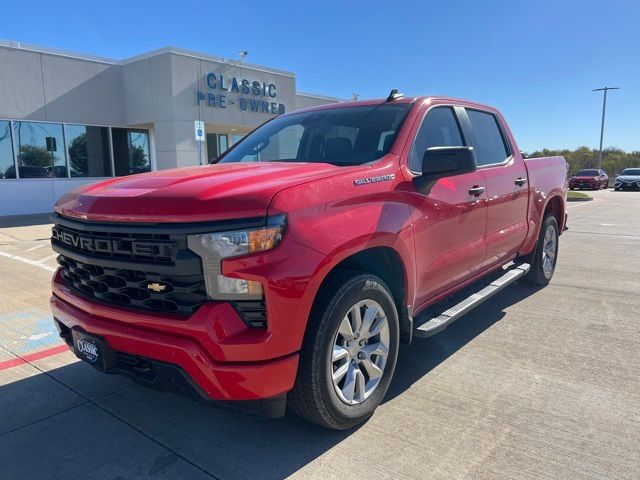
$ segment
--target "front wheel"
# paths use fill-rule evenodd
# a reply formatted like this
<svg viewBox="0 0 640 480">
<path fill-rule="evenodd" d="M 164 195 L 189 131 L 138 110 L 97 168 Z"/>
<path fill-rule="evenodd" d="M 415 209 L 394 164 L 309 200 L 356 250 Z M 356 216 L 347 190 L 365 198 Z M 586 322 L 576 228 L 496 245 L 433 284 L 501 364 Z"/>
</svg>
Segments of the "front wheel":
<svg viewBox="0 0 640 480">
<path fill-rule="evenodd" d="M 544 217 L 536 246 L 529 259 L 531 266 L 527 278 L 531 283 L 542 286 L 548 285 L 554 273 L 556 265 L 557 259 L 559 239 L 559 227 L 556 219 L 553 215 L 549 214 Z"/>
<path fill-rule="evenodd" d="M 328 428 L 339 430 L 352 428 L 366 421 L 382 401 L 387 391 L 395 369 L 399 343 L 399 322 L 395 303 L 388 289 L 381 279 L 374 275 L 353 272 L 336 274 L 321 291 L 312 312 L 300 357 L 298 373 L 294 387 L 288 397 L 288 405 L 299 416 Z"/>
</svg>

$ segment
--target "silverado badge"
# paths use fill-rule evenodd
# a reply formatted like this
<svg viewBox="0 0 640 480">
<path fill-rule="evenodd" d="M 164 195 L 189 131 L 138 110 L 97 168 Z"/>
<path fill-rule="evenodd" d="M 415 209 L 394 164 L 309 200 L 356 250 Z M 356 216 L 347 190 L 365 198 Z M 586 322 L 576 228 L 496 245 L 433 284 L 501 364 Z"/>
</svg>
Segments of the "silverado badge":
<svg viewBox="0 0 640 480">
<path fill-rule="evenodd" d="M 395 174 L 388 174 L 386 175 L 378 176 L 366 178 L 357 179 L 354 181 L 354 185 L 357 186 L 361 185 L 381 182 L 385 181 L 389 181 L 395 179 Z"/>
</svg>

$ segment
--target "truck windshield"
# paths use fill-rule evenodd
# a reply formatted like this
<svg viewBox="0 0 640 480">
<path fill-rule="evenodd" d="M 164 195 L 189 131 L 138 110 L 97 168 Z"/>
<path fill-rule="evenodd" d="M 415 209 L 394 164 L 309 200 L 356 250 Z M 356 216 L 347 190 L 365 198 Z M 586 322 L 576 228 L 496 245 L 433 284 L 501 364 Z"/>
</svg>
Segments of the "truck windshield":
<svg viewBox="0 0 640 480">
<path fill-rule="evenodd" d="M 412 105 L 408 103 L 342 107 L 298 113 L 275 118 L 257 129 L 219 159 L 219 163 L 240 162 L 304 162 L 327 163 L 341 166 L 362 164 L 376 160 L 388 153 Z"/>
</svg>

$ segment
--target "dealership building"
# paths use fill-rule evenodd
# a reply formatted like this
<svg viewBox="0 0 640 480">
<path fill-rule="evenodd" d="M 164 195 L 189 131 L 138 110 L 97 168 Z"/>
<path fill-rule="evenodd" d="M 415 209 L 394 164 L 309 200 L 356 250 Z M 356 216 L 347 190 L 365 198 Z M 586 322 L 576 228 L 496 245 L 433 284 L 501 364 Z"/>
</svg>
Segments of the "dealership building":
<svg viewBox="0 0 640 480">
<path fill-rule="evenodd" d="M 340 100 L 334 97 L 297 92 L 295 73 L 170 47 L 122 60 L 116 60 L 11 42 L 0 41 L 0 216 L 48 212 L 63 193 L 79 186 L 109 177 L 127 175 L 160 169 L 200 165 L 219 155 L 258 125 L 278 114 Z"/>
</svg>

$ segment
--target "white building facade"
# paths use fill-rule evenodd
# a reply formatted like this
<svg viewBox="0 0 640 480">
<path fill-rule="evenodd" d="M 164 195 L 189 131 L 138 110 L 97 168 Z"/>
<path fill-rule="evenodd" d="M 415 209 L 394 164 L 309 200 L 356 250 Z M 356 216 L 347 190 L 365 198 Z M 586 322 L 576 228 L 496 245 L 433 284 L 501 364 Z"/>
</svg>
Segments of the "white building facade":
<svg viewBox="0 0 640 480">
<path fill-rule="evenodd" d="M 124 60 L 114 60 L 26 45 L 15 42 L 0 42 L 0 216 L 48 212 L 63 193 L 79 186 L 106 178 L 162 169 L 203 164 L 219 155 L 257 126 L 276 115 L 307 107 L 339 101 L 338 98 L 297 92 L 294 73 L 169 47 Z"/>
</svg>

